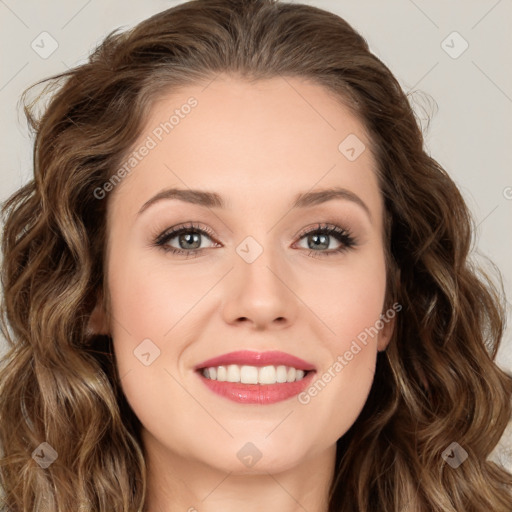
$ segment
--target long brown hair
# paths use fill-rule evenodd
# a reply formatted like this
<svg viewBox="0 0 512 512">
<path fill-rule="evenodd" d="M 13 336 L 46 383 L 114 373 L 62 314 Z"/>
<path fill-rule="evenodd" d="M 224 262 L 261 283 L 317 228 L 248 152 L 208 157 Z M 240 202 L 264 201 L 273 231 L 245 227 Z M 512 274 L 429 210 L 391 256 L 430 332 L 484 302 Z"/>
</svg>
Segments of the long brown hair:
<svg viewBox="0 0 512 512">
<path fill-rule="evenodd" d="M 424 151 L 422 134 L 408 99 L 387 67 L 370 51 L 364 38 L 338 16 L 315 7 L 268 0 L 193 0 L 155 15 L 128 31 L 111 33 L 83 65 L 48 79 L 48 85 L 36 101 L 29 102 L 25 93 L 27 117 L 36 134 L 34 150 L 34 179 L 4 202 L 2 331 L 10 346 L 0 368 L 0 481 L 7 511 L 36 511 L 133 512 L 143 510 L 146 490 L 146 471 L 138 421 L 120 390 L 110 337 L 88 335 L 87 323 L 98 297 L 106 294 L 104 269 L 105 223 L 108 200 L 97 200 L 93 191 L 108 181 L 140 134 L 148 111 L 158 95 L 177 86 L 210 81 L 221 72 L 252 80 L 292 76 L 309 79 L 335 94 L 360 120 L 369 132 L 387 217 L 388 307 L 394 300 L 403 305 L 388 350 L 378 354 L 375 380 L 363 410 L 350 430 L 338 441 L 335 473 L 329 503 L 329 512 L 473 512 L 510 512 L 512 508 L 512 474 L 488 459 L 511 418 L 512 378 L 494 363 L 504 326 L 503 291 L 469 260 L 474 223 L 459 191 L 442 167 Z M 57 458 L 44 471 L 32 455 L 44 441 L 56 450 Z M 456 442 L 469 456 L 457 469 L 448 464 L 442 454 Z M 41 115 L 35 116 L 36 105 L 50 93 L 52 97 Z"/>
</svg>

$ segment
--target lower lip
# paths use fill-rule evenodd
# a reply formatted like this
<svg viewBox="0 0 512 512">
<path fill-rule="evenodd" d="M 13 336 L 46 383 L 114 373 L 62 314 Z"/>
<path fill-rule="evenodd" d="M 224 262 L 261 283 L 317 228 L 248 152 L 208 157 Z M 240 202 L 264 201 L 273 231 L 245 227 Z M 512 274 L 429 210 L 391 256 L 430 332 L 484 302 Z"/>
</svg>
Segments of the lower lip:
<svg viewBox="0 0 512 512">
<path fill-rule="evenodd" d="M 264 384 L 246 384 L 212 380 L 206 378 L 198 371 L 198 375 L 208 388 L 215 393 L 238 403 L 267 405 L 282 401 L 296 396 L 309 386 L 316 371 L 310 371 L 302 380 L 288 383 Z"/>
</svg>

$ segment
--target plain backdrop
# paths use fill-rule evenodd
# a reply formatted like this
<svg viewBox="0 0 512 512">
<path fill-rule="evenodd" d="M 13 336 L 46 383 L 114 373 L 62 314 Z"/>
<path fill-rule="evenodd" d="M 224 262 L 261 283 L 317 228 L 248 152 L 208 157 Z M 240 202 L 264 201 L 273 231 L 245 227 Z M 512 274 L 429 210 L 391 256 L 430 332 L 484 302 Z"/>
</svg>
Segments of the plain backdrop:
<svg viewBox="0 0 512 512">
<path fill-rule="evenodd" d="M 406 92 L 425 129 L 425 149 L 447 170 L 462 191 L 478 226 L 475 236 L 475 258 L 488 267 L 487 257 L 501 269 L 509 302 L 512 295 L 512 159 L 510 148 L 512 137 L 512 71 L 508 54 L 512 44 L 512 2 L 504 0 L 462 0 L 447 2 L 440 0 L 383 0 L 362 1 L 318 0 L 301 2 L 332 11 L 344 18 L 366 38 L 372 51 L 390 68 Z M 35 0 L 0 0 L 0 116 L 2 120 L 0 135 L 1 164 L 0 171 L 0 201 L 4 200 L 32 176 L 31 139 L 18 101 L 23 89 L 39 80 L 83 62 L 94 47 L 114 28 L 127 28 L 155 13 L 183 2 L 158 0 L 51 0 L 43 2 Z M 498 364 L 512 373 L 512 330 L 509 324 L 498 358 Z M 427 115 L 433 116 L 427 130 Z M 509 451 L 507 464 L 512 466 Z"/>
</svg>

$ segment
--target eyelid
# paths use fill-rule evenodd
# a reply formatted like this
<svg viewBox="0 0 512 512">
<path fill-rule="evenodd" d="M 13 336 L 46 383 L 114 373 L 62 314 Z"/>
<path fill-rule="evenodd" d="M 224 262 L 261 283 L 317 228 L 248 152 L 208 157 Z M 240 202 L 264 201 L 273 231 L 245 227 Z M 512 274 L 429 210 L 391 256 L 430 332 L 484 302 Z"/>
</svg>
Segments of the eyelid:
<svg viewBox="0 0 512 512">
<path fill-rule="evenodd" d="M 173 238 L 178 235 L 182 231 L 196 231 L 209 237 L 217 243 L 221 243 L 217 241 L 215 235 L 211 229 L 207 227 L 202 227 L 197 224 L 192 222 L 188 223 L 180 224 L 169 228 L 165 230 L 156 237 L 155 242 L 157 244 L 166 239 L 168 235 L 173 234 Z"/>
</svg>

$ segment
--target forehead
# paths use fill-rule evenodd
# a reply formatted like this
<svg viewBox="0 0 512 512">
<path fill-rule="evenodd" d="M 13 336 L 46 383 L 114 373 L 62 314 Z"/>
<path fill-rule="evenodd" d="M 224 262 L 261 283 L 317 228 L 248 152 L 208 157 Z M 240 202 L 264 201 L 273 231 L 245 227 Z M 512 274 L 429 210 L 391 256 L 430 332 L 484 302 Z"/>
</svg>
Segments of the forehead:
<svg viewBox="0 0 512 512">
<path fill-rule="evenodd" d="M 279 203 L 315 187 L 343 186 L 365 196 L 368 202 L 379 203 L 374 159 L 369 149 L 370 141 L 362 124 L 332 93 L 320 85 L 292 77 L 281 77 L 251 82 L 230 76 L 218 76 L 209 83 L 186 86 L 163 95 L 153 104 L 141 135 L 125 160 L 144 146 L 150 148 L 134 163 L 133 167 L 114 192 L 114 208 L 128 207 L 140 198 L 139 207 L 151 195 L 166 187 L 172 187 L 216 190 L 226 197 L 227 207 L 245 203 L 249 200 L 268 200 L 272 198 Z"/>
</svg>

